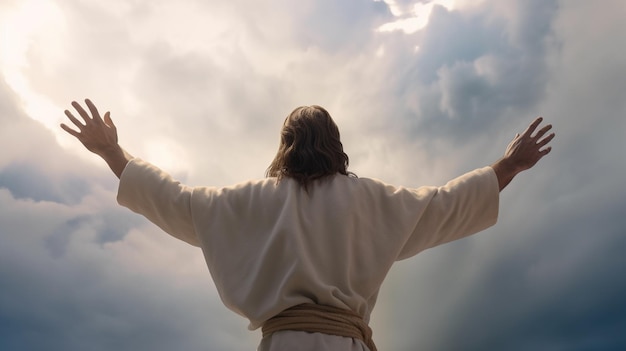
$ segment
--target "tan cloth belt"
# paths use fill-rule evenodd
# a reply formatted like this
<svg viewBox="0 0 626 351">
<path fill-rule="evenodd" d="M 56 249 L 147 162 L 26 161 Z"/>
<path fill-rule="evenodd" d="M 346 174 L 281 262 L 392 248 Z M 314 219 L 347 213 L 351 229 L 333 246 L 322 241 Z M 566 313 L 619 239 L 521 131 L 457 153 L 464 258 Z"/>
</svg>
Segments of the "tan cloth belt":
<svg viewBox="0 0 626 351">
<path fill-rule="evenodd" d="M 301 304 L 287 309 L 266 321 L 262 327 L 263 338 L 275 332 L 289 330 L 293 331 L 316 332 L 338 336 L 354 338 L 363 341 L 370 351 L 377 351 L 376 347 L 372 339 L 372 330 L 364 321 L 361 316 L 351 311 L 329 306 L 313 304 Z"/>
</svg>

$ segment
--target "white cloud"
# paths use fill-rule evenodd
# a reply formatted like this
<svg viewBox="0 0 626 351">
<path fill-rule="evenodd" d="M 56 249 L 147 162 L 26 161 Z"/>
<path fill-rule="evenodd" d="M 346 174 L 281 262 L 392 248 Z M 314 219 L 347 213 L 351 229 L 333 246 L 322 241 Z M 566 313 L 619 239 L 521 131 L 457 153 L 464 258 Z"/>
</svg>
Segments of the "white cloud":
<svg viewBox="0 0 626 351">
<path fill-rule="evenodd" d="M 2 30 L 3 35 L 0 45 L 0 69 L 6 81 L 22 98 L 25 105 L 24 108 L 29 115 L 50 127 L 56 124 L 52 117 L 58 108 L 45 96 L 32 90 L 29 79 L 23 75 L 23 71 L 28 70 L 30 66 L 28 56 L 33 47 L 41 47 L 51 54 L 47 55 L 46 62 L 57 60 L 59 53 L 53 49 L 59 45 L 59 36 L 63 31 L 64 27 L 63 14 L 53 1 L 33 1 L 29 0 L 13 4 L 0 13 L 2 18 Z"/>
<path fill-rule="evenodd" d="M 468 11 L 469 9 L 473 9 L 481 5 L 485 2 L 481 0 L 466 1 L 460 0 L 442 0 L 420 1 L 412 2 L 405 4 L 400 4 L 394 0 L 380 0 L 385 2 L 396 19 L 380 26 L 377 30 L 383 32 L 401 31 L 407 34 L 412 34 L 424 28 L 428 25 L 429 20 L 434 7 L 437 6 L 444 8 L 449 11 L 460 10 Z"/>
<path fill-rule="evenodd" d="M 390 7 L 393 15 L 399 18 L 391 22 L 385 23 L 378 28 L 378 31 L 387 32 L 400 30 L 407 34 L 412 34 L 426 27 L 434 6 L 441 6 L 449 10 L 453 9 L 454 4 L 454 0 L 438 0 L 425 3 L 419 2 L 415 3 L 413 8 L 408 17 L 404 15 L 397 4 L 393 1 L 386 1 Z"/>
</svg>

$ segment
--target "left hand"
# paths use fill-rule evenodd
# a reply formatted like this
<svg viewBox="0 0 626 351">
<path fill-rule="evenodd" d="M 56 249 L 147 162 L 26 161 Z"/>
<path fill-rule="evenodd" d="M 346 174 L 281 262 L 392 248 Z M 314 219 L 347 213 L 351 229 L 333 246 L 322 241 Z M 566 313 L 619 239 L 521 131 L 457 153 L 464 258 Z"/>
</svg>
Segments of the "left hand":
<svg viewBox="0 0 626 351">
<path fill-rule="evenodd" d="M 119 149 L 117 131 L 110 117 L 110 112 L 106 112 L 102 120 L 97 109 L 93 103 L 87 98 L 85 102 L 91 114 L 91 117 L 80 104 L 74 101 L 72 105 L 81 117 L 84 124 L 75 117 L 69 110 L 65 110 L 65 113 L 68 118 L 78 129 L 77 131 L 69 127 L 65 124 L 61 124 L 61 128 L 78 139 L 88 150 L 101 156 L 114 150 Z"/>
</svg>

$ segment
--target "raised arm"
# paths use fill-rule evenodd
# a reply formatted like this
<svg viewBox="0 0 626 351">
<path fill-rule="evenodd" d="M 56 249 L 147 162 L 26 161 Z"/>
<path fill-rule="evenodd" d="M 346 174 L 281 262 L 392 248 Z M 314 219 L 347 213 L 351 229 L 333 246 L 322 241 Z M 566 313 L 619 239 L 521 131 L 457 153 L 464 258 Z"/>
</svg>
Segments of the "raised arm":
<svg viewBox="0 0 626 351">
<path fill-rule="evenodd" d="M 504 189 L 517 174 L 525 170 L 532 168 L 537 162 L 551 151 L 551 147 L 545 147 L 554 137 L 555 133 L 546 134 L 552 127 L 551 123 L 540 129 L 533 135 L 543 120 L 543 117 L 537 117 L 521 135 L 517 134 L 507 147 L 503 157 L 491 165 L 497 175 L 500 191 Z"/>
<path fill-rule="evenodd" d="M 61 128 L 78 139 L 87 149 L 103 158 L 117 177 L 120 178 L 123 170 L 132 156 L 123 150 L 118 143 L 118 138 L 116 128 L 110 116 L 110 112 L 106 112 L 103 119 L 101 118 L 97 109 L 93 103 L 87 98 L 85 102 L 91 114 L 91 117 L 80 104 L 74 101 L 72 105 L 76 110 L 82 119 L 82 122 L 73 115 L 69 110 L 64 110 L 68 119 L 78 128 L 78 132 L 65 124 L 60 124 Z"/>
</svg>

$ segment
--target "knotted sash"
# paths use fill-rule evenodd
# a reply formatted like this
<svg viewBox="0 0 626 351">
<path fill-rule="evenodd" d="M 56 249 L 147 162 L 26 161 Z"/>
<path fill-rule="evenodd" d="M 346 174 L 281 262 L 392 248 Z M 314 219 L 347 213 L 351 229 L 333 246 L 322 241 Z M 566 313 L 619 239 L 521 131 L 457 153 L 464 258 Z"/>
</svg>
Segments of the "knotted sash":
<svg viewBox="0 0 626 351">
<path fill-rule="evenodd" d="M 288 330 L 295 331 L 301 331 L 313 333 L 317 332 L 331 335 L 354 338 L 363 341 L 370 351 L 377 351 L 376 347 L 372 339 L 372 330 L 359 315 L 352 311 L 329 306 L 308 303 L 294 306 L 285 310 L 266 321 L 262 327 L 262 333 L 263 337 L 268 336 L 275 332 Z"/>
</svg>

